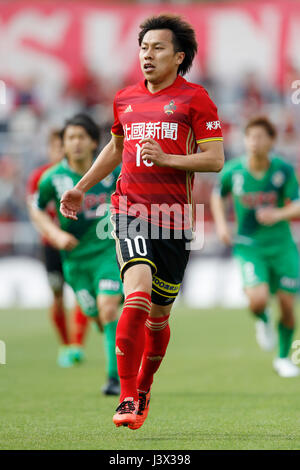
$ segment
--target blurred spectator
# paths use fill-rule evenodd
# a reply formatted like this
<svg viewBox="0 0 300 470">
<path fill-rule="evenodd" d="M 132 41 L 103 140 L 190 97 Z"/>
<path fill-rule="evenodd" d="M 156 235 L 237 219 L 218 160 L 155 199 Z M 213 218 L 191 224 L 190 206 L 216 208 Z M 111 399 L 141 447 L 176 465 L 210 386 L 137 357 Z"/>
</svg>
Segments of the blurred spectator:
<svg viewBox="0 0 300 470">
<path fill-rule="evenodd" d="M 35 81 L 33 77 L 28 77 L 22 80 L 18 80 L 14 89 L 14 93 L 13 104 L 14 106 L 13 111 L 19 110 L 21 108 L 25 107 L 31 110 L 36 116 L 40 116 L 42 111 L 41 106 L 35 88 Z"/>
<path fill-rule="evenodd" d="M 20 169 L 16 161 L 11 157 L 6 155 L 1 157 L 0 162 L 0 216 L 4 213 L 6 218 L 9 213 L 10 217 L 16 220 L 22 218 L 23 212 L 23 195 L 20 189 L 20 181 L 21 177 L 20 173 Z"/>
<path fill-rule="evenodd" d="M 0 235 L 0 254 L 11 252 L 12 248 L 13 234 L 14 230 L 13 225 L 8 223 L 20 220 L 24 217 L 24 196 L 20 187 L 20 169 L 14 159 L 6 155 L 0 158 L 0 222 L 1 226 Z"/>
</svg>

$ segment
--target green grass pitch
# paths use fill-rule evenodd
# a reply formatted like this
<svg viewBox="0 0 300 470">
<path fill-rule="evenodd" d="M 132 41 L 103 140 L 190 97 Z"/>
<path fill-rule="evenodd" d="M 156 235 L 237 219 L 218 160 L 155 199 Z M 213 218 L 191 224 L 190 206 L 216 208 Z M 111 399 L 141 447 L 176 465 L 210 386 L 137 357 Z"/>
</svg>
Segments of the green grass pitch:
<svg viewBox="0 0 300 470">
<path fill-rule="evenodd" d="M 245 310 L 192 310 L 178 304 L 172 315 L 171 324 L 171 340 L 166 357 L 155 379 L 149 416 L 143 427 L 136 431 L 113 427 L 112 416 L 117 404 L 117 397 L 103 397 L 99 390 L 105 379 L 102 338 L 96 331 L 90 329 L 86 349 L 87 359 L 84 364 L 67 370 L 56 367 L 56 340 L 48 319 L 47 311 L 42 310 L 0 310 L 0 339 L 5 341 L 7 352 L 7 365 L 0 365 L 0 449 L 45 449 L 170 450 L 215 449 L 300 449 L 299 413 L 300 409 L 300 378 L 290 379 L 279 378 L 273 371 L 271 365 L 273 354 L 261 352 L 255 342 L 253 321 Z M 299 328 L 294 339 L 300 339 Z"/>
</svg>

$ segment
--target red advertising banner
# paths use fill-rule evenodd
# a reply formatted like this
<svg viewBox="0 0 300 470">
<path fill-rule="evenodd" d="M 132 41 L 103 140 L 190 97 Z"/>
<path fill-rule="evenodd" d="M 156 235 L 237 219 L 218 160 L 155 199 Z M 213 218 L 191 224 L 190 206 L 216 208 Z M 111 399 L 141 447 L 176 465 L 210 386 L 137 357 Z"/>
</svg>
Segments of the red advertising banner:
<svg viewBox="0 0 300 470">
<path fill-rule="evenodd" d="M 189 6 L 171 5 L 122 5 L 87 2 L 54 1 L 50 2 L 0 2 L 0 79 L 11 81 L 21 78 L 33 76 L 45 83 L 59 87 L 71 82 L 83 80 L 87 70 L 102 78 L 118 85 L 140 77 L 137 38 L 139 24 L 147 16 L 163 11 L 168 11 L 184 15 L 195 27 L 199 45 L 199 51 L 192 74 L 202 75 L 208 73 L 226 82 L 234 80 L 246 73 L 253 72 L 269 84 L 280 86 L 284 80 L 284 74 L 290 64 L 300 69 L 300 55 L 298 51 L 300 40 L 300 3 L 283 0 L 210 5 L 194 4 Z"/>
</svg>

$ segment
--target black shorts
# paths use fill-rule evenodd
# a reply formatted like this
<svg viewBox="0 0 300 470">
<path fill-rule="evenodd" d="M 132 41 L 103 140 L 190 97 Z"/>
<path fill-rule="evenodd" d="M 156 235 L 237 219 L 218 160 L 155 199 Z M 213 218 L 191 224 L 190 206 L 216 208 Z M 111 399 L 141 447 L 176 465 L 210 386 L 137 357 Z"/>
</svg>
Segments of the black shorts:
<svg viewBox="0 0 300 470">
<path fill-rule="evenodd" d="M 60 252 L 56 249 L 49 245 L 44 245 L 44 261 L 48 277 L 48 279 L 51 289 L 55 292 L 59 292 L 63 290 L 64 279 L 62 265 Z"/>
<path fill-rule="evenodd" d="M 185 237 L 184 233 L 172 230 L 166 230 L 156 226 L 151 225 L 145 220 L 122 214 L 117 214 L 112 217 L 114 229 L 113 235 L 116 241 L 116 247 L 117 259 L 122 279 L 127 268 L 137 264 L 147 264 L 151 267 L 153 276 L 152 289 L 152 302 L 159 305 L 167 305 L 173 303 L 178 294 L 187 264 L 189 257 L 190 251 L 187 246 L 189 240 Z M 134 227 L 131 224 L 133 221 Z"/>
</svg>

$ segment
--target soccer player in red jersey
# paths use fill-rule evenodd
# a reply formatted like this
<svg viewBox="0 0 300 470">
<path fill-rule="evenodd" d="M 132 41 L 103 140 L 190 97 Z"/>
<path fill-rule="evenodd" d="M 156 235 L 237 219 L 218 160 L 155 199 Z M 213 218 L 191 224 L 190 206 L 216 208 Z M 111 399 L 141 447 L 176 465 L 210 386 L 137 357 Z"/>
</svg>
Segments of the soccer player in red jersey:
<svg viewBox="0 0 300 470">
<path fill-rule="evenodd" d="M 169 318 L 172 305 L 178 293 L 189 256 L 186 231 L 192 227 L 184 209 L 190 207 L 194 172 L 218 172 L 223 168 L 224 159 L 221 129 L 216 107 L 202 86 L 187 82 L 182 76 L 190 69 L 197 49 L 194 29 L 179 16 L 166 14 L 148 18 L 142 23 L 139 38 L 141 68 L 145 78 L 142 82 L 119 91 L 114 99 L 114 111 L 115 121 L 112 128 L 112 139 L 99 155 L 93 166 L 72 190 L 65 192 L 61 200 L 61 212 L 65 216 L 76 220 L 85 192 L 122 162 L 122 169 L 115 192 L 112 196 L 112 218 L 115 228 L 116 250 L 125 292 L 124 308 L 118 324 L 116 338 L 116 350 L 121 387 L 120 403 L 113 418 L 115 425 L 138 429 L 143 423 L 149 410 L 150 392 L 154 374 L 158 369 L 165 354 L 170 337 Z"/>
<path fill-rule="evenodd" d="M 67 236 L 60 240 L 56 239 L 54 244 L 42 236 L 43 257 L 48 276 L 49 284 L 53 294 L 53 302 L 50 309 L 51 315 L 51 320 L 59 338 L 60 345 L 57 360 L 58 365 L 62 367 L 69 367 L 83 358 L 82 347 L 88 324 L 88 318 L 81 311 L 79 305 L 76 305 L 72 314 L 71 331 L 68 331 L 67 321 L 64 308 L 63 295 L 63 288 L 64 282 L 61 259 L 59 251 L 65 243 L 70 242 Z M 44 172 L 51 166 L 59 162 L 64 156 L 62 137 L 60 130 L 53 130 L 50 134 L 48 140 L 48 153 L 49 163 L 38 167 L 30 175 L 27 184 L 27 202 L 30 216 L 34 222 L 34 215 L 32 209 L 32 204 L 37 196 L 38 188 L 38 184 Z M 49 204 L 47 208 L 48 215 L 54 220 L 56 219 L 56 213 L 54 204 Z"/>
</svg>

